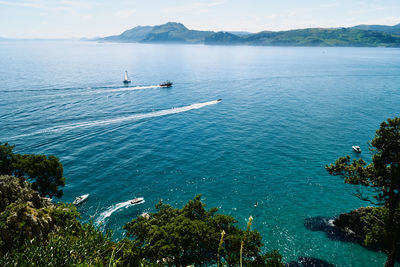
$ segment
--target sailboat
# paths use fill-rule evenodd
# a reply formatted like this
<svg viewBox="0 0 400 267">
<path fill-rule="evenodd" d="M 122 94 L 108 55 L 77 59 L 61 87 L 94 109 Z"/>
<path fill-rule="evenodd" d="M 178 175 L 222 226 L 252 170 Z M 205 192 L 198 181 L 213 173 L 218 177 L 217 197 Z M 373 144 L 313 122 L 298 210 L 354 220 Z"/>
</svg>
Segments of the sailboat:
<svg viewBox="0 0 400 267">
<path fill-rule="evenodd" d="M 128 73 L 129 72 L 125 71 L 125 74 L 123 82 L 124 84 L 128 84 L 131 83 L 131 80 L 128 79 Z"/>
</svg>

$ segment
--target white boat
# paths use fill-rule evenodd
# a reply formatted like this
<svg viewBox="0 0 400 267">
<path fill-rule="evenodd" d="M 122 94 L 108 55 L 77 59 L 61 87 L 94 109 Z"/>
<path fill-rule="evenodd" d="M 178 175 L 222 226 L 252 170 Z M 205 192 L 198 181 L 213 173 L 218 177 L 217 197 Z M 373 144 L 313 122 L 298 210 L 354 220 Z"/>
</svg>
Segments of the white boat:
<svg viewBox="0 0 400 267">
<path fill-rule="evenodd" d="M 78 205 L 86 200 L 89 196 L 89 194 L 85 194 L 85 195 L 80 196 L 76 198 L 73 202 L 74 205 Z"/>
<path fill-rule="evenodd" d="M 143 202 L 144 200 L 144 198 L 142 197 L 138 197 L 140 198 L 135 198 L 131 200 L 131 204 L 139 204 Z"/>
<path fill-rule="evenodd" d="M 128 84 L 131 83 L 131 80 L 128 79 L 128 74 L 126 70 L 125 73 L 125 74 L 123 82 L 124 84 Z"/>
<path fill-rule="evenodd" d="M 143 212 L 140 216 L 146 219 L 149 219 L 150 218 L 150 214 L 146 212 Z"/>
<path fill-rule="evenodd" d="M 360 153 L 361 153 L 361 149 L 360 146 L 352 146 L 352 148 L 355 152 Z"/>
</svg>

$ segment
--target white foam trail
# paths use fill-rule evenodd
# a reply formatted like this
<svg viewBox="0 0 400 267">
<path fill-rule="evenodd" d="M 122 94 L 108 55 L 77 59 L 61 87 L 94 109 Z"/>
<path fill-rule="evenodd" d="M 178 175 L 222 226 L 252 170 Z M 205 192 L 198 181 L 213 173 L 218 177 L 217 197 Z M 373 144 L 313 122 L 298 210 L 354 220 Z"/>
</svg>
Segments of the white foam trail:
<svg viewBox="0 0 400 267">
<path fill-rule="evenodd" d="M 112 119 L 103 120 L 99 120 L 90 122 L 74 123 L 75 124 L 57 126 L 27 134 L 24 134 L 12 137 L 9 139 L 14 139 L 29 136 L 47 133 L 55 132 L 66 131 L 78 128 L 87 127 L 91 127 L 95 126 L 106 125 L 134 120 L 138 120 L 147 118 L 164 116 L 188 111 L 202 108 L 206 106 L 213 105 L 218 103 L 221 101 L 215 100 L 213 101 L 205 102 L 201 103 L 197 103 L 187 106 L 163 110 L 147 113 L 141 114 L 137 114 L 129 116 Z"/>
<path fill-rule="evenodd" d="M 104 90 L 98 90 L 93 92 L 98 93 L 102 93 L 107 92 L 105 93 L 112 92 L 117 92 L 130 91 L 139 90 L 155 88 L 162 88 L 162 86 L 158 85 L 155 85 L 151 86 L 143 86 L 129 87 L 125 87 L 116 89 Z"/>
<path fill-rule="evenodd" d="M 120 203 L 113 205 L 106 210 L 107 211 L 102 212 L 96 220 L 96 222 L 97 224 L 104 223 L 105 219 L 109 217 L 116 211 L 122 208 L 128 208 L 128 207 L 144 203 L 145 202 L 144 200 L 141 202 L 134 204 L 131 203 L 131 200 L 128 200 L 128 201 Z"/>
<path fill-rule="evenodd" d="M 82 92 L 70 93 L 64 94 L 54 95 L 54 97 L 62 97 L 78 95 L 89 95 L 107 93 L 114 93 L 118 92 L 131 91 L 147 89 L 156 88 L 162 88 L 162 86 L 158 85 L 153 85 L 149 86 L 142 86 L 128 87 L 124 87 L 115 89 L 101 90 L 93 90 Z"/>
</svg>

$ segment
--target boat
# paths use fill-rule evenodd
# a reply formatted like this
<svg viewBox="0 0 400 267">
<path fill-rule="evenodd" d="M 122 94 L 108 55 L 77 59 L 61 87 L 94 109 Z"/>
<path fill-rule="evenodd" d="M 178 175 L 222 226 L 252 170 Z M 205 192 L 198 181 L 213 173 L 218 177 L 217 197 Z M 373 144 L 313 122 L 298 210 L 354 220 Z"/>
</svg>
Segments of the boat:
<svg viewBox="0 0 400 267">
<path fill-rule="evenodd" d="M 361 149 L 360 146 L 352 146 L 352 148 L 355 152 L 360 153 L 361 153 Z"/>
<path fill-rule="evenodd" d="M 217 102 L 221 102 L 223 100 L 221 99 L 217 99 Z"/>
<path fill-rule="evenodd" d="M 161 87 L 170 87 L 174 84 L 173 83 L 169 81 L 165 81 L 165 82 L 160 84 Z"/>
<path fill-rule="evenodd" d="M 76 198 L 73 202 L 74 205 L 78 205 L 85 201 L 89 196 L 89 194 L 85 194 L 85 195 L 80 196 Z"/>
<path fill-rule="evenodd" d="M 144 200 L 144 198 L 142 197 L 138 197 L 140 198 L 135 198 L 130 201 L 132 205 L 133 204 L 139 204 L 143 202 Z"/>
<path fill-rule="evenodd" d="M 146 219 L 149 219 L 150 218 L 150 214 L 146 212 L 143 212 L 140 216 Z"/>
<path fill-rule="evenodd" d="M 131 83 L 131 80 L 128 79 L 128 74 L 126 70 L 125 73 L 125 74 L 123 82 L 124 84 L 128 84 Z"/>
</svg>

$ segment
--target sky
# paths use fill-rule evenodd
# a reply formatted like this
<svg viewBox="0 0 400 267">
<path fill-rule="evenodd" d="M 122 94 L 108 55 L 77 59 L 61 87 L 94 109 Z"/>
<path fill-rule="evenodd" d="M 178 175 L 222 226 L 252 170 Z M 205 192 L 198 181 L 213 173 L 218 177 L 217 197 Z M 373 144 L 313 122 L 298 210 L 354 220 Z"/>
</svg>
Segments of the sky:
<svg viewBox="0 0 400 267">
<path fill-rule="evenodd" d="M 270 30 L 274 31 L 314 27 L 344 27 L 362 24 L 371 24 L 394 25 L 400 23 L 400 0 L 246 0 L 112 0 L 0 0 L 0 37 L 13 38 L 72 38 L 104 36 L 119 34 L 126 30 L 139 25 L 159 25 L 168 22 L 180 22 L 190 29 L 221 31 L 241 31 L 258 32 L 264 30 Z"/>
</svg>

